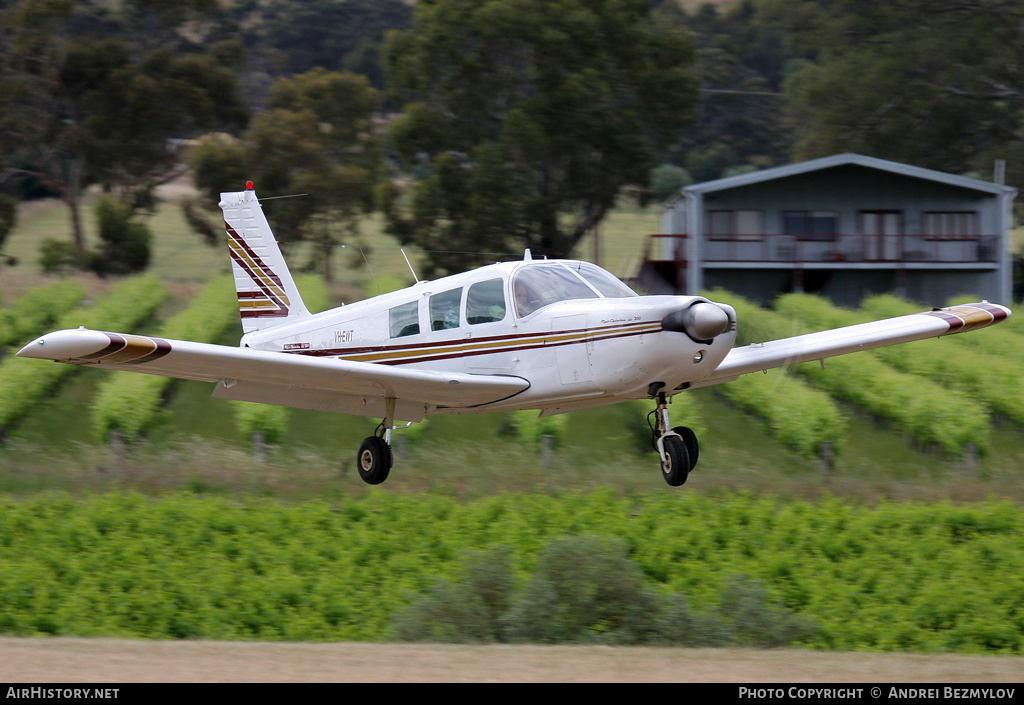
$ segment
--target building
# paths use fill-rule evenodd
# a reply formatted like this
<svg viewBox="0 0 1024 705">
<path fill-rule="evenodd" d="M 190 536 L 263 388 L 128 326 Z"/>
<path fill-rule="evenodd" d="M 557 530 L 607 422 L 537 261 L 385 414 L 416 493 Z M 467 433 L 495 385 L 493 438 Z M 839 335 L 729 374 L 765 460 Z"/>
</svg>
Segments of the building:
<svg viewBox="0 0 1024 705">
<path fill-rule="evenodd" d="M 1012 272 L 1009 242 L 1015 188 L 870 157 L 847 153 L 689 186 L 665 204 L 660 233 L 651 237 L 640 276 L 641 284 L 653 292 L 695 293 L 719 286 L 766 305 L 779 293 L 803 291 L 825 295 L 840 305 L 856 306 L 866 294 L 890 292 L 930 305 L 944 305 L 950 296 L 968 295 L 1000 302 L 1011 301 Z"/>
</svg>

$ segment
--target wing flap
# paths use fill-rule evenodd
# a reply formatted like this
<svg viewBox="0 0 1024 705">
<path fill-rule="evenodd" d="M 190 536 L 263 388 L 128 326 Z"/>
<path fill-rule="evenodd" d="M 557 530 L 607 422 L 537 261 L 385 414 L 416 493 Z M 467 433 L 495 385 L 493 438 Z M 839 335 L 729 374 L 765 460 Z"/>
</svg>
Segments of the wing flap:
<svg viewBox="0 0 1024 705">
<path fill-rule="evenodd" d="M 274 388 L 296 403 L 306 394 L 311 403 L 321 404 L 332 393 L 358 398 L 396 398 L 425 405 L 464 408 L 496 402 L 518 394 L 529 387 L 529 382 L 519 377 L 430 371 L 279 352 L 273 352 L 143 336 L 80 329 L 59 331 L 42 336 L 19 350 L 17 356 L 53 360 L 58 362 L 220 383 L 226 390 L 242 382 L 259 388 L 259 394 L 271 396 Z M 283 405 L 315 408 L 283 401 Z"/>
<path fill-rule="evenodd" d="M 846 354 L 859 351 L 973 330 L 1000 322 L 1012 314 L 1008 308 L 986 302 L 939 309 L 835 329 L 734 348 L 711 374 L 693 387 L 704 386 L 731 381 L 743 374 Z"/>
</svg>

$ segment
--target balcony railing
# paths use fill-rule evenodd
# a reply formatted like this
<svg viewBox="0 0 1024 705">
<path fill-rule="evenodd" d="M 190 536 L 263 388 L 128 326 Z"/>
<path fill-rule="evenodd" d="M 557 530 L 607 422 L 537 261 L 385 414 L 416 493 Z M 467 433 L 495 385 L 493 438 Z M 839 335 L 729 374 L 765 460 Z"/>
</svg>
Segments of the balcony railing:
<svg viewBox="0 0 1024 705">
<path fill-rule="evenodd" d="M 710 235 L 705 237 L 702 249 L 702 260 L 706 263 L 727 262 L 804 263 L 899 263 L 994 263 L 998 261 L 998 236 L 990 235 L 973 236 L 923 235 L 838 235 L 816 236 L 794 235 Z M 684 234 L 653 234 L 648 244 L 647 259 L 657 261 L 682 261 L 686 259 L 685 243 L 688 236 Z"/>
</svg>

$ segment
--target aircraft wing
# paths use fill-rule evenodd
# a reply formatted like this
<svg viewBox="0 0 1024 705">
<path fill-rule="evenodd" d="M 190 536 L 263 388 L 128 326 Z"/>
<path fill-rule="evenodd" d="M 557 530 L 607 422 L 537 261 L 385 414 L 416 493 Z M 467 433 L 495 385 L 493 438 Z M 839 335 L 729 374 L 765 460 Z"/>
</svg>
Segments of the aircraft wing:
<svg viewBox="0 0 1024 705">
<path fill-rule="evenodd" d="M 393 398 L 399 401 L 396 418 L 406 421 L 419 421 L 428 407 L 467 408 L 500 401 L 524 391 L 530 384 L 520 377 L 431 371 L 279 352 L 272 352 L 136 335 L 80 329 L 53 332 L 34 340 L 16 354 L 21 357 L 47 359 L 59 362 L 218 383 L 213 396 L 371 416 L 384 416 L 384 399 Z"/>
<path fill-rule="evenodd" d="M 766 342 L 753 344 L 732 349 L 712 373 L 691 387 L 707 386 L 731 381 L 743 374 L 865 350 L 978 329 L 1000 322 L 1011 315 L 1010 308 L 985 302 L 950 307 Z"/>
</svg>

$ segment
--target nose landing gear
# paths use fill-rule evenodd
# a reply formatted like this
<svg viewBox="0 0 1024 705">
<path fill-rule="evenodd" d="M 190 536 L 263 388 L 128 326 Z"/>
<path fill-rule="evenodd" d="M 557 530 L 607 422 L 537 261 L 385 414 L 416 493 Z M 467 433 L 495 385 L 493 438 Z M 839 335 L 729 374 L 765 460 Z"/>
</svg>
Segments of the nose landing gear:
<svg viewBox="0 0 1024 705">
<path fill-rule="evenodd" d="M 653 413 L 654 419 L 652 426 L 652 444 L 659 453 L 664 480 L 671 486 L 681 486 L 687 481 L 688 475 L 696 465 L 699 455 L 699 446 L 695 433 L 689 428 L 684 426 L 670 427 L 667 405 L 667 397 L 663 389 L 665 383 L 652 383 L 648 392 L 656 401 L 656 408 Z"/>
</svg>

